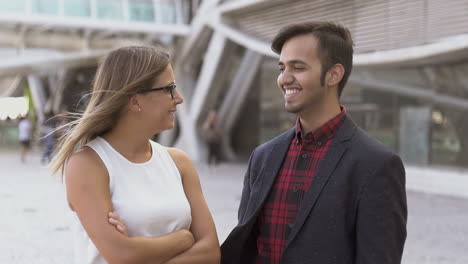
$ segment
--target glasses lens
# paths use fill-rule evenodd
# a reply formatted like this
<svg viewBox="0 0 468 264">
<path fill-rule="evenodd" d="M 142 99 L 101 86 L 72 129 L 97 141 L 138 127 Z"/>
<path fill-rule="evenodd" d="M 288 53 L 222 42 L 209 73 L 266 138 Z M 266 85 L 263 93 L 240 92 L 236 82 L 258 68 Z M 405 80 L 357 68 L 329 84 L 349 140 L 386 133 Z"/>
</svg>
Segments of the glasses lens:
<svg viewBox="0 0 468 264">
<path fill-rule="evenodd" d="M 176 87 L 176 84 L 175 83 L 173 84 L 169 87 L 170 95 L 171 93 L 171 98 L 174 99 L 174 91 Z"/>
</svg>

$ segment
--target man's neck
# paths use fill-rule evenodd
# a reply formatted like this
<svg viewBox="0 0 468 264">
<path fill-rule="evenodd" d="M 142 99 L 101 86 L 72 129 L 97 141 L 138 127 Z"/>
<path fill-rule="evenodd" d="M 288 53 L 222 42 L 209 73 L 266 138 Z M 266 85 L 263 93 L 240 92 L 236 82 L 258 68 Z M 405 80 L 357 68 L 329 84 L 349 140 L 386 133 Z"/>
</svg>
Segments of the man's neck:
<svg viewBox="0 0 468 264">
<path fill-rule="evenodd" d="M 334 117 L 338 115 L 341 111 L 340 105 L 338 104 L 328 107 L 324 107 L 313 111 L 301 113 L 298 116 L 300 120 L 303 132 L 306 134 L 317 129 L 322 126 Z"/>
</svg>

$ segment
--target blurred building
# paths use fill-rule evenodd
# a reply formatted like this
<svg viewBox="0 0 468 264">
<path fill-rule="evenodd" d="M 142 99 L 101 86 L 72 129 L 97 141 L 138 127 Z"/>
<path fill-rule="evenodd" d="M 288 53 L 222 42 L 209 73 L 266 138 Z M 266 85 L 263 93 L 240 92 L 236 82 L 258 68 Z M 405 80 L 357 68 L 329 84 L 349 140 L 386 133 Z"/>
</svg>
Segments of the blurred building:
<svg viewBox="0 0 468 264">
<path fill-rule="evenodd" d="M 176 144 L 184 149 L 195 159 L 202 159 L 206 148 L 200 136 L 201 125 L 210 110 L 217 109 L 224 132 L 223 155 L 226 160 L 246 159 L 255 146 L 272 138 L 292 125 L 295 118 L 283 109 L 283 100 L 276 85 L 277 70 L 277 57 L 270 49 L 270 41 L 280 28 L 286 24 L 312 20 L 336 21 L 350 27 L 356 44 L 353 73 L 341 99 L 355 121 L 379 140 L 399 153 L 407 163 L 468 167 L 468 139 L 463 136 L 468 133 L 468 77 L 464 74 L 468 69 L 468 0 L 441 1 L 437 0 L 293 0 L 20 0 L 14 1 L 0 0 L 0 53 L 5 58 L 0 63 L 0 96 L 21 95 L 25 88 L 30 90 L 36 113 L 40 119 L 48 111 L 79 110 L 84 106 L 98 59 L 112 48 L 127 42 L 158 43 L 167 47 L 172 52 L 178 86 L 186 101 L 178 110 L 178 125 L 175 130 L 159 134 L 159 140 L 166 144 Z"/>
</svg>

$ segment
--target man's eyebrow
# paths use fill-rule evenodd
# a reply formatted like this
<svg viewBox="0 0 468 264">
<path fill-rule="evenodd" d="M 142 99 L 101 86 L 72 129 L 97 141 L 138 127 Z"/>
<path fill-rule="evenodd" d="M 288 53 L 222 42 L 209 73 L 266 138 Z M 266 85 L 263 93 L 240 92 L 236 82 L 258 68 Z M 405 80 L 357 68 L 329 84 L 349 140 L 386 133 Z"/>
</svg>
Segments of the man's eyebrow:
<svg viewBox="0 0 468 264">
<path fill-rule="evenodd" d="M 308 64 L 304 61 L 300 60 L 292 60 L 287 62 L 289 64 Z"/>
<path fill-rule="evenodd" d="M 287 61 L 286 64 L 302 64 L 306 65 L 307 63 L 301 60 L 289 60 L 291 61 Z M 277 63 L 279 64 L 277 65 L 281 66 L 285 64 L 285 63 L 281 61 Z"/>
</svg>

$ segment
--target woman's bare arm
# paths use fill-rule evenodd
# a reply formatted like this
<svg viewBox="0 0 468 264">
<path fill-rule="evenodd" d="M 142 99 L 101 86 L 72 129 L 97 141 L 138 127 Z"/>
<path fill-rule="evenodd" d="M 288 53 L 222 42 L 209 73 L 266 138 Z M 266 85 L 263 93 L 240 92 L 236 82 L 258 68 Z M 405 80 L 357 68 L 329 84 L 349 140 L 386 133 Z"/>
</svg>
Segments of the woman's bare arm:
<svg viewBox="0 0 468 264">
<path fill-rule="evenodd" d="M 189 230 L 181 230 L 159 237 L 128 237 L 120 233 L 109 221 L 108 213 L 113 211 L 109 188 L 109 177 L 105 166 L 94 151 L 87 147 L 80 152 L 73 154 L 67 163 L 65 170 L 66 178 L 67 198 L 70 206 L 77 214 L 84 228 L 99 251 L 109 263 L 164 263 L 185 251 L 191 249 L 194 243 L 194 235 Z"/>
<path fill-rule="evenodd" d="M 215 225 L 203 195 L 198 175 L 196 171 L 195 167 L 189 157 L 183 152 L 177 149 L 170 149 L 168 150 L 181 174 L 185 193 L 191 206 L 192 218 L 192 222 L 190 230 L 195 238 L 195 244 L 188 250 L 170 259 L 166 264 L 181 264 L 185 263 L 196 264 L 218 264 L 220 260 L 220 250 Z"/>
</svg>

